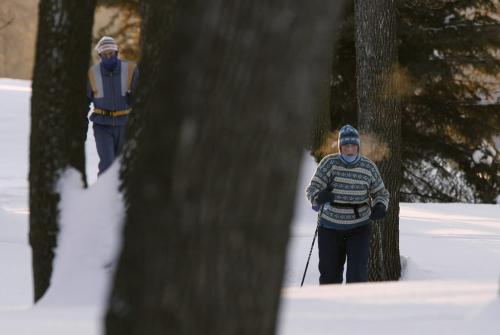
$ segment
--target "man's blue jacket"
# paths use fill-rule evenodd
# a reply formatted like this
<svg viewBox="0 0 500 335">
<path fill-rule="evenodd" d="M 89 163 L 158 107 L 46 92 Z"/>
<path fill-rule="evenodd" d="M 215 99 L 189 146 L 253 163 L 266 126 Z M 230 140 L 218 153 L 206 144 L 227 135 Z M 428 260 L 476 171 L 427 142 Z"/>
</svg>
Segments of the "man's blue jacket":
<svg viewBox="0 0 500 335">
<path fill-rule="evenodd" d="M 108 70 L 100 63 L 93 66 L 89 69 L 88 76 L 88 94 L 89 100 L 93 103 L 94 108 L 108 112 L 122 112 L 130 110 L 138 79 L 138 71 L 135 64 L 127 61 L 119 60 L 117 65 L 113 71 Z M 124 125 L 128 119 L 128 115 L 116 116 L 117 117 L 101 115 L 93 112 L 89 119 L 96 124 L 107 125 Z"/>
</svg>

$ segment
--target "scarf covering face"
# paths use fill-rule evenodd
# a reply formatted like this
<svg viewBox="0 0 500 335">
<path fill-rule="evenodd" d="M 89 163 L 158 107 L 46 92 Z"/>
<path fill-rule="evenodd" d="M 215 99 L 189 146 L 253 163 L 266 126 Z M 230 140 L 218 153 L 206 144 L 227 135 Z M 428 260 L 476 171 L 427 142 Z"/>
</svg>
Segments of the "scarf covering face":
<svg viewBox="0 0 500 335">
<path fill-rule="evenodd" d="M 358 155 L 359 154 L 353 155 L 349 155 L 341 154 L 341 157 L 345 162 L 350 163 L 354 162 L 357 159 Z"/>
<path fill-rule="evenodd" d="M 101 57 L 101 61 L 105 69 L 111 72 L 115 69 L 118 63 L 118 58 L 116 54 L 115 55 L 109 58 Z"/>
</svg>

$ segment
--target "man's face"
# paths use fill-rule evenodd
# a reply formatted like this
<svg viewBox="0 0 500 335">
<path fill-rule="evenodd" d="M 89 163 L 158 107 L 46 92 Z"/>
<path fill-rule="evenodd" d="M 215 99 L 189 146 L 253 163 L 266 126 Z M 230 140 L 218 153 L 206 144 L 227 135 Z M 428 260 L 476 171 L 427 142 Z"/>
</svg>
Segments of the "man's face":
<svg viewBox="0 0 500 335">
<path fill-rule="evenodd" d="M 340 149 L 342 154 L 350 156 L 355 155 L 357 154 L 359 149 L 358 146 L 359 145 L 353 144 L 343 144 Z"/>
<path fill-rule="evenodd" d="M 106 59 L 112 58 L 117 52 L 112 50 L 108 50 L 106 51 L 102 51 L 104 52 L 100 53 L 101 58 Z"/>
</svg>

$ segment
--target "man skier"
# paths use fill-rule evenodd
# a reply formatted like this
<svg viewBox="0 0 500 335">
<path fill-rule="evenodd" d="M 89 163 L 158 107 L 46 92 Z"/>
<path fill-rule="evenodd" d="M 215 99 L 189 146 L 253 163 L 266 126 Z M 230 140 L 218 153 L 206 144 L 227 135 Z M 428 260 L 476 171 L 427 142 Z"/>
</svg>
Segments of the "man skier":
<svg viewBox="0 0 500 335">
<path fill-rule="evenodd" d="M 131 62 L 120 60 L 118 57 L 118 46 L 112 37 L 105 36 L 100 39 L 95 48 L 100 58 L 100 63 L 93 66 L 89 69 L 88 76 L 88 96 L 94 107 L 90 119 L 93 123 L 93 129 L 98 155 L 100 160 L 98 166 L 99 170 L 98 175 L 101 175 L 113 162 L 116 157 L 123 142 L 125 126 L 131 111 L 131 105 L 138 77 L 138 71 L 136 65 Z"/>
<path fill-rule="evenodd" d="M 340 130 L 338 140 L 339 153 L 326 156 L 321 160 L 306 192 L 307 197 L 314 209 L 319 210 L 318 236 L 320 284 L 342 283 L 344 266 L 347 257 L 347 268 L 346 283 L 363 282 L 368 281 L 368 262 L 370 249 L 371 229 L 372 220 L 379 220 L 384 217 L 388 207 L 389 196 L 376 165 L 370 160 L 359 153 L 360 139 L 358 131 L 350 125 L 345 125 Z"/>
</svg>

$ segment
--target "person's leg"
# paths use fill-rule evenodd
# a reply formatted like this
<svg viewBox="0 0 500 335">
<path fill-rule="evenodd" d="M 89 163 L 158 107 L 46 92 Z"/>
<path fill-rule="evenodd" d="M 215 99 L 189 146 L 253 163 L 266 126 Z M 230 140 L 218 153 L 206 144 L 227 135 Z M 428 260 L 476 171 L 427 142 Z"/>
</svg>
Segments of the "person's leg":
<svg viewBox="0 0 500 335">
<path fill-rule="evenodd" d="M 99 158 L 98 170 L 99 169 L 98 175 L 101 175 L 113 162 L 115 158 L 114 141 L 111 129 L 111 126 L 107 126 L 96 124 L 94 122 L 93 128 L 97 151 Z"/>
<path fill-rule="evenodd" d="M 346 280 L 347 283 L 364 282 L 368 282 L 368 263 L 370 252 L 371 228 L 371 223 L 351 230 L 346 232 L 347 269 Z"/>
<path fill-rule="evenodd" d="M 319 258 L 320 284 L 343 283 L 343 272 L 346 255 L 344 241 L 343 233 L 344 232 L 320 227 L 318 229 L 318 242 Z"/>
<path fill-rule="evenodd" d="M 115 157 L 118 156 L 124 143 L 125 129 L 125 125 L 121 126 L 115 126 L 113 127 L 114 145 L 114 149 Z"/>
</svg>

